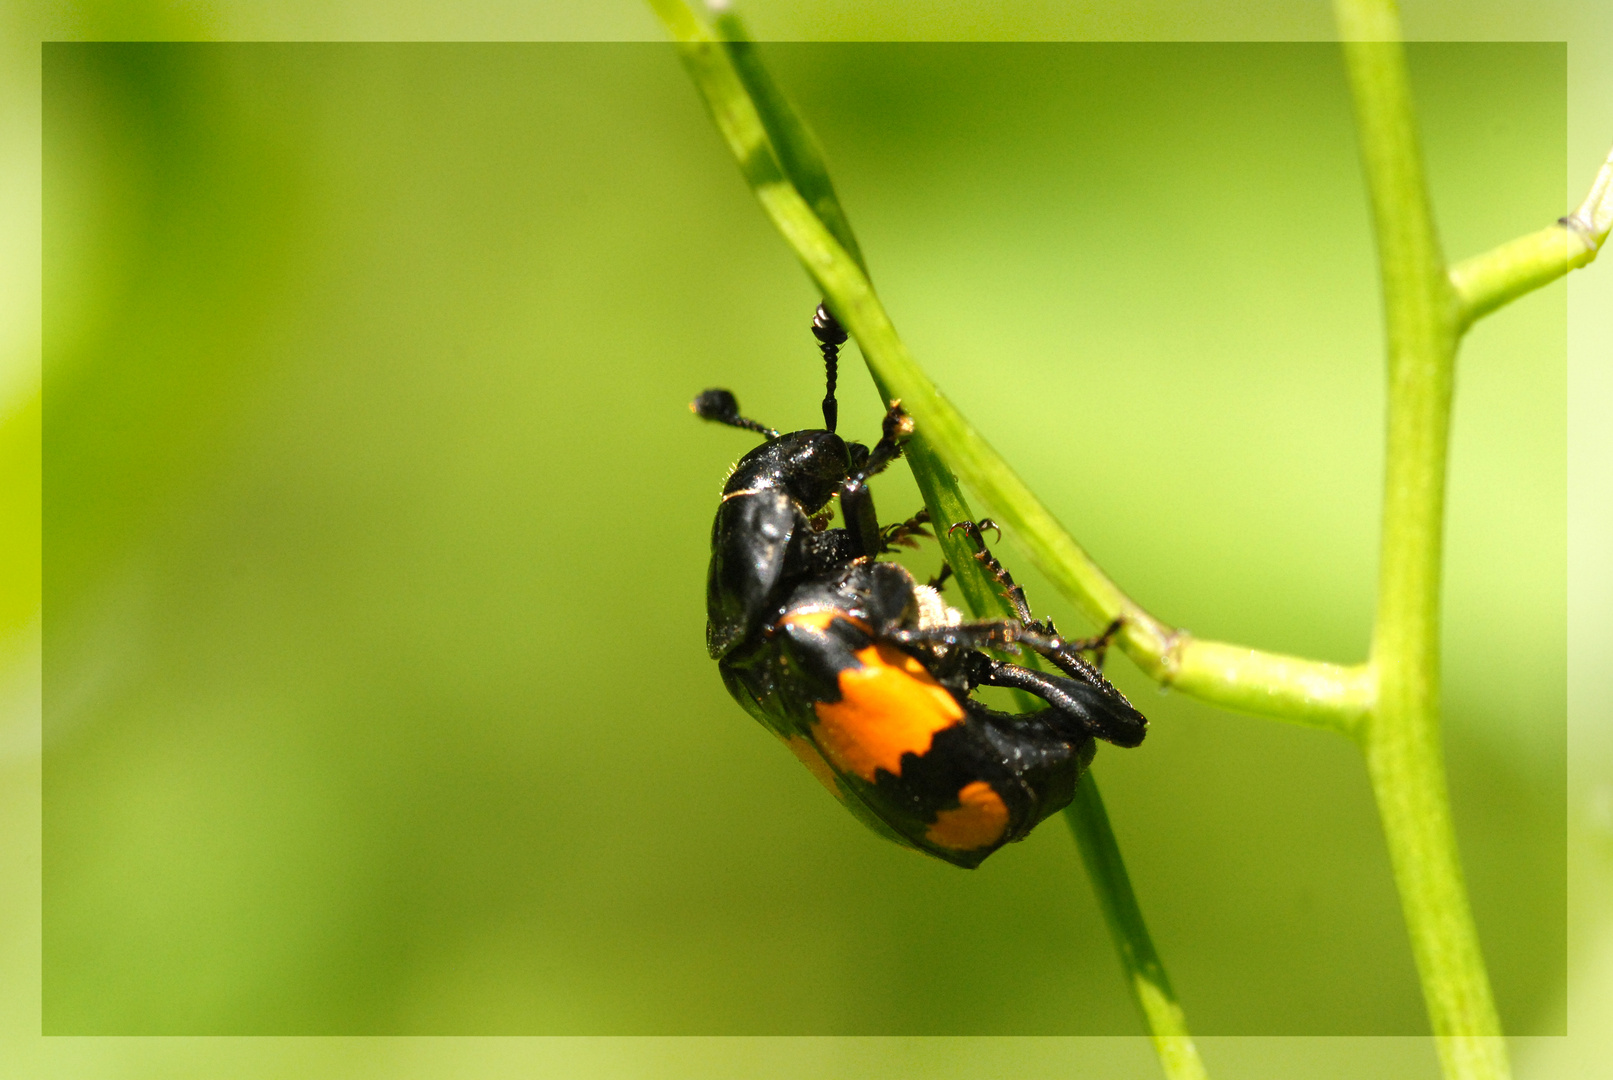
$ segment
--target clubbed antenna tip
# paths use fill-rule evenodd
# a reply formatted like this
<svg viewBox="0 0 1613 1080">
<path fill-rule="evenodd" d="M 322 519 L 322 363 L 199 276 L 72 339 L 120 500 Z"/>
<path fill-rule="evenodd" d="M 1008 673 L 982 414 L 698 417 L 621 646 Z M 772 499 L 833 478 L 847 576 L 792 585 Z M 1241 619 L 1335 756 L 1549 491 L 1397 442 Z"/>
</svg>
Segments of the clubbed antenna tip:
<svg viewBox="0 0 1613 1080">
<path fill-rule="evenodd" d="M 848 338 L 846 330 L 828 310 L 824 304 L 820 303 L 817 308 L 813 320 L 812 329 L 815 337 L 824 345 L 838 346 L 844 344 Z"/>
<path fill-rule="evenodd" d="M 726 423 L 739 416 L 737 400 L 731 392 L 725 389 L 716 388 L 703 391 L 690 404 L 689 409 L 704 420 Z"/>
<path fill-rule="evenodd" d="M 838 350 L 848 339 L 847 332 L 823 303 L 819 303 L 813 319 L 812 331 L 824 356 L 826 371 L 826 393 L 822 406 L 826 429 L 832 433 L 836 430 L 838 409 L 836 397 L 837 366 Z"/>
<path fill-rule="evenodd" d="M 778 436 L 778 432 L 740 414 L 736 397 L 727 389 L 713 388 L 702 392 L 689 405 L 690 410 L 702 419 L 756 432 L 770 440 Z"/>
</svg>

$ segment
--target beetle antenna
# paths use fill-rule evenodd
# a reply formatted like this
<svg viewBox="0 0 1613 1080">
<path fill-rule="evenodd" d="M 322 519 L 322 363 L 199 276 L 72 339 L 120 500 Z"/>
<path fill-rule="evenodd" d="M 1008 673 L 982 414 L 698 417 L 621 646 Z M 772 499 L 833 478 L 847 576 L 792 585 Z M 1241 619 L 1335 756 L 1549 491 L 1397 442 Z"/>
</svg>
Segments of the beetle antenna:
<svg viewBox="0 0 1613 1080">
<path fill-rule="evenodd" d="M 702 419 L 756 432 L 769 441 L 778 437 L 779 431 L 767 427 L 754 420 L 740 416 L 736 397 L 726 389 L 715 388 L 704 391 L 690 403 L 689 409 Z"/>
<path fill-rule="evenodd" d="M 824 303 L 819 303 L 812 324 L 812 332 L 817 339 L 825 360 L 826 370 L 826 394 L 822 406 L 826 429 L 830 432 L 835 432 L 837 423 L 837 403 L 835 395 L 837 378 L 837 363 L 839 348 L 848 338 L 847 332 L 829 311 Z"/>
</svg>

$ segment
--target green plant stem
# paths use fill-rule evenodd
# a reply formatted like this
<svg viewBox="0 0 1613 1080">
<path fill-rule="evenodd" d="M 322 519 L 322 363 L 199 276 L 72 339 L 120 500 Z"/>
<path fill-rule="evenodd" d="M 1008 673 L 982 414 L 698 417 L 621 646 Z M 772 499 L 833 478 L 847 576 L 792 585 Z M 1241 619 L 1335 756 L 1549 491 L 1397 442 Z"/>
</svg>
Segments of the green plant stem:
<svg viewBox="0 0 1613 1080">
<path fill-rule="evenodd" d="M 1458 303 L 1438 245 L 1423 178 L 1396 10 L 1391 0 L 1337 0 L 1338 16 L 1375 226 L 1387 324 L 1389 393 L 1387 461 L 1377 613 L 1371 651 L 1378 698 L 1359 731 L 1431 1024 L 1448 1078 L 1495 1080 L 1509 1075 L 1506 1054 L 1462 877 L 1446 787 L 1440 734 L 1439 599 L 1445 477 L 1455 353 L 1460 331 Z"/>
<path fill-rule="evenodd" d="M 1450 278 L 1460 306 L 1459 320 L 1463 328 L 1507 303 L 1593 261 L 1613 226 L 1613 151 L 1610 152 L 1585 200 L 1573 213 L 1547 227 L 1501 245 L 1488 252 L 1464 260 L 1451 268 Z"/>
<path fill-rule="evenodd" d="M 1079 779 L 1075 799 L 1064 811 L 1115 947 L 1126 981 L 1168 1080 L 1206 1080 L 1208 1075 L 1188 1028 L 1185 1017 L 1148 930 L 1090 767 Z M 1012 617 L 1013 611 L 1005 595 L 979 564 L 962 538 L 949 536 L 944 528 L 935 530 L 969 609 L 977 617 Z M 907 450 L 932 520 L 939 522 L 973 520 L 970 510 L 950 473 L 926 443 Z"/>
<path fill-rule="evenodd" d="M 814 266 L 832 265 L 860 284 L 862 297 L 872 296 L 860 250 L 834 191 L 818 145 L 755 55 L 735 15 L 718 16 L 722 39 L 713 38 L 677 0 L 650 0 L 678 41 L 683 58 L 743 172 L 763 205 L 819 282 L 837 316 L 844 317 L 846 297 L 830 286 Z M 1091 772 L 1081 778 L 1077 798 L 1067 812 L 1122 963 L 1122 967 L 1169 1080 L 1206 1080 L 1206 1073 L 1142 917 Z M 955 478 L 920 430 L 909 440 L 905 453 L 933 521 L 940 523 L 975 519 Z M 1007 599 L 973 556 L 965 540 L 937 527 L 936 534 L 966 602 L 977 617 L 1013 614 Z M 869 363 L 882 397 L 891 398 L 893 391 L 878 368 Z M 848 325 L 855 335 L 864 319 L 859 314 Z M 810 249 L 797 241 L 809 237 Z"/>
<path fill-rule="evenodd" d="M 1075 799 L 1064 811 L 1107 925 L 1129 989 L 1169 1080 L 1207 1080 L 1208 1074 L 1188 1028 L 1185 1017 L 1148 930 L 1090 767 L 1079 779 Z M 973 557 L 965 539 L 935 530 L 970 612 L 978 618 L 1013 616 L 1007 597 Z M 971 512 L 949 471 L 927 444 L 910 444 L 907 453 L 933 521 L 973 520 Z"/>
<path fill-rule="evenodd" d="M 1207 1075 L 1165 971 L 1152 946 L 1096 783 L 1089 769 L 1079 781 L 1074 802 L 1064 811 L 1091 879 L 1117 882 L 1123 887 L 1099 891 L 1099 902 L 1133 992 L 1167 1075 L 1174 1078 L 1203 1078 Z"/>
<path fill-rule="evenodd" d="M 835 190 L 820 146 L 761 60 L 738 15 L 730 9 L 715 15 L 717 38 L 748 93 L 782 169 L 822 222 L 866 275 L 869 269 Z"/>
</svg>

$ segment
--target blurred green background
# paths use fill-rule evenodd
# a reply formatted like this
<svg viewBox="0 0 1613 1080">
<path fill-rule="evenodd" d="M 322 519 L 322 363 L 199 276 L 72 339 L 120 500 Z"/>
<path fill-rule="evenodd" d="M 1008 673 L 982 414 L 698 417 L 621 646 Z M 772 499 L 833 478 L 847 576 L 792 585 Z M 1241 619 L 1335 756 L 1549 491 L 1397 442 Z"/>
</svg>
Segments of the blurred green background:
<svg viewBox="0 0 1613 1080">
<path fill-rule="evenodd" d="M 703 386 L 732 386 L 750 413 L 784 429 L 814 424 L 822 377 L 806 327 L 816 297 L 742 184 L 670 49 L 652 45 L 50 45 L 44 51 L 45 491 L 43 1024 L 48 1033 L 1096 1034 L 1140 1031 L 1070 839 L 1057 821 L 971 875 L 875 841 L 725 696 L 702 646 L 705 544 L 719 480 L 750 438 L 693 421 L 683 404 Z M 918 358 L 1114 576 L 1155 612 L 1201 634 L 1349 662 L 1364 654 L 1374 577 L 1382 399 L 1373 257 L 1338 53 L 1328 45 L 776 45 L 765 54 L 819 133 L 887 304 Z M 1142 750 L 1101 753 L 1096 767 L 1148 919 L 1198 1033 L 1415 1034 L 1426 1026 L 1363 767 L 1344 740 L 1162 697 L 1118 659 L 1116 677 L 1155 721 Z M 1561 1033 L 1565 945 L 1565 319 L 1560 285 L 1480 326 L 1463 352 L 1453 453 L 1448 574 L 1447 725 L 1456 816 L 1481 935 L 1509 1032 Z M 1410 53 L 1440 227 L 1453 257 L 1480 250 L 1562 213 L 1565 49 L 1547 45 L 1419 45 Z M 843 375 L 843 430 L 874 432 L 879 406 L 855 362 Z M 1040 609 L 1082 625 L 1014 552 L 1001 546 Z M 876 490 L 886 518 L 918 506 L 910 479 L 892 473 Z"/>
</svg>

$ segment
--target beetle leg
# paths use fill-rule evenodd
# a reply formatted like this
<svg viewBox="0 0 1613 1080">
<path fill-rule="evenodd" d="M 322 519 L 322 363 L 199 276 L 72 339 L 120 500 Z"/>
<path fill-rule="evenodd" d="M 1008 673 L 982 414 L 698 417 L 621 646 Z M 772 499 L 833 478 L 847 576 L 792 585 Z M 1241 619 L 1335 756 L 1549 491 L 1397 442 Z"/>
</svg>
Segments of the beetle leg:
<svg viewBox="0 0 1613 1080">
<path fill-rule="evenodd" d="M 1093 637 L 1066 643 L 1068 648 L 1078 653 L 1093 653 L 1092 666 L 1101 672 L 1107 648 L 1124 624 L 1124 619 L 1118 616 L 1099 634 Z"/>
<path fill-rule="evenodd" d="M 860 465 L 841 486 L 840 493 L 842 515 L 848 528 L 858 540 L 863 556 L 876 557 L 884 551 L 880 528 L 867 485 L 868 479 L 888 466 L 901 452 L 903 443 L 913 430 L 912 420 L 901 409 L 898 402 L 892 402 L 884 420 L 881 438 Z"/>
<path fill-rule="evenodd" d="M 994 620 L 916 630 L 893 630 L 886 636 L 900 644 L 924 647 L 938 645 L 968 649 L 987 649 L 1018 645 L 1027 647 L 1051 661 L 1069 676 L 1093 687 L 1125 703 L 1124 695 L 1107 680 L 1097 668 L 1083 659 L 1077 646 L 1086 645 L 1090 642 L 1069 642 L 1054 634 L 1046 634 L 1040 624 L 1027 625 L 1015 620 Z"/>
<path fill-rule="evenodd" d="M 890 631 L 886 636 L 899 644 L 913 646 L 941 645 L 968 649 L 999 648 L 1022 643 L 1030 647 L 1036 647 L 1027 639 L 1036 635 L 1015 620 L 991 620 L 963 623 L 951 626 L 939 626 L 922 629 L 899 629 Z"/>
<path fill-rule="evenodd" d="M 997 540 L 1001 540 L 1001 529 L 994 520 L 988 517 L 973 522 L 967 521 L 956 523 L 948 528 L 949 533 L 962 529 L 968 537 L 984 548 L 983 531 L 989 529 L 993 531 Z M 996 560 L 992 560 L 994 566 Z"/>
<path fill-rule="evenodd" d="M 901 409 L 899 401 L 892 401 L 882 424 L 882 436 L 870 452 L 866 461 L 848 479 L 842 489 L 843 493 L 851 492 L 866 485 L 868 479 L 883 470 L 901 454 L 903 442 L 913 433 L 913 420 Z"/>
<path fill-rule="evenodd" d="M 950 527 L 949 532 L 960 530 L 979 548 L 973 555 L 1005 589 L 1005 596 L 1013 606 L 1019 619 L 1026 627 L 1060 643 L 1056 653 L 1039 651 L 1072 675 L 1091 681 L 1089 675 L 1100 673 L 1107 648 L 1124 624 L 1124 619 L 1118 616 L 1099 634 L 1089 638 L 1068 641 L 1059 635 L 1051 620 L 1036 620 L 1032 614 L 1024 591 L 985 545 L 981 531 L 989 527 L 1001 535 L 995 522 L 988 518 L 975 522 L 960 522 Z M 1093 661 L 1089 663 L 1081 657 L 1080 653 L 1093 653 Z M 1073 659 L 1073 666 L 1065 661 Z"/>
<path fill-rule="evenodd" d="M 1083 732 L 1122 747 L 1134 747 L 1143 742 L 1148 722 L 1118 692 L 1108 693 L 1096 685 L 993 660 L 981 655 L 972 674 L 979 684 L 1026 691 L 1047 702 L 1051 712 L 1064 721 L 1072 722 Z M 1044 713 L 1038 715 L 1045 720 L 1053 719 Z"/>
<path fill-rule="evenodd" d="M 933 538 L 933 534 L 924 527 L 931 522 L 927 508 L 921 508 L 914 516 L 900 523 L 881 528 L 881 540 L 887 552 L 898 546 L 917 548 L 917 538 Z"/>
<path fill-rule="evenodd" d="M 1028 626 L 1043 626 L 1033 618 L 1024 591 L 985 545 L 982 534 L 984 529 L 989 528 L 995 531 L 1000 539 L 1001 531 L 994 521 L 986 517 L 978 522 L 967 521 L 954 524 L 949 529 L 949 534 L 961 530 L 977 547 L 973 557 L 983 565 L 987 572 L 1004 587 L 1006 597 L 1014 608 L 1020 620 Z M 1050 624 L 1042 628 L 1053 633 Z"/>
</svg>

